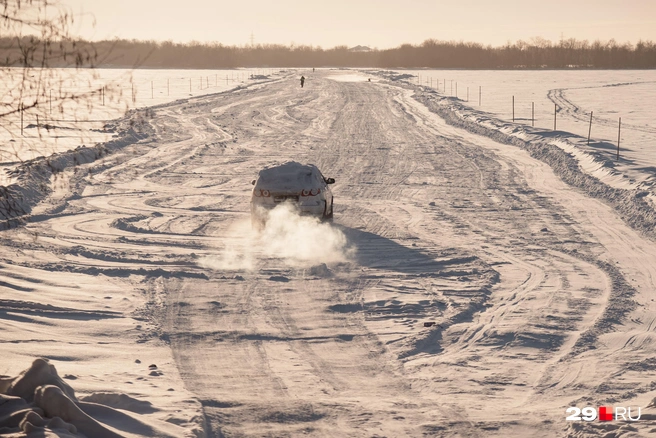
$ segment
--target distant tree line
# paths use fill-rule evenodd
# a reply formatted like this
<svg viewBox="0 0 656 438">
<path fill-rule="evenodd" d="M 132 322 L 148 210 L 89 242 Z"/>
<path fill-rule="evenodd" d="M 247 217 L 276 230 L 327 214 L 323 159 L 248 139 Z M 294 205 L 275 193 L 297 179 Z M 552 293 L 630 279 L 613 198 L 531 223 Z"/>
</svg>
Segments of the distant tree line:
<svg viewBox="0 0 656 438">
<path fill-rule="evenodd" d="M 556 43 L 542 38 L 534 38 L 530 42 L 519 41 L 496 47 L 467 42 L 441 41 L 430 39 L 418 45 L 406 44 L 391 49 L 355 51 L 343 46 L 326 49 L 317 46 L 265 44 L 242 46 L 229 46 L 218 43 L 181 43 L 115 39 L 91 43 L 84 41 L 66 41 L 59 44 L 74 46 L 78 51 L 86 46 L 93 47 L 94 53 L 104 54 L 96 62 L 95 67 L 121 67 L 218 69 L 268 67 L 361 67 L 384 68 L 436 68 L 499 69 L 582 68 L 605 69 L 643 69 L 656 68 L 656 43 L 649 41 L 641 41 L 636 44 L 627 43 L 619 44 L 615 40 L 590 42 L 573 39 L 564 39 Z M 0 37 L 0 62 L 21 59 L 14 51 L 26 46 Z M 29 47 L 36 47 L 33 40 Z"/>
</svg>

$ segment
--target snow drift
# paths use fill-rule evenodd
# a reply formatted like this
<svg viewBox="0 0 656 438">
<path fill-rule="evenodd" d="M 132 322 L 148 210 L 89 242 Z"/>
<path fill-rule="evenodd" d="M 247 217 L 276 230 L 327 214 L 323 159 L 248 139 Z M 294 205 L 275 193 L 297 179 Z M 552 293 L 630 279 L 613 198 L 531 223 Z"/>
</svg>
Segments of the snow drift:
<svg viewBox="0 0 656 438">
<path fill-rule="evenodd" d="M 139 418 L 139 414 L 150 413 L 153 409 L 148 402 L 141 402 L 123 394 L 102 394 L 88 396 L 86 401 L 82 401 L 77 398 L 72 387 L 62 380 L 54 366 L 44 359 L 35 359 L 31 366 L 15 377 L 0 376 L 0 434 L 9 433 L 14 437 L 27 436 L 49 436 L 72 437 L 82 434 L 87 437 L 104 438 L 114 438 L 134 434 L 148 436 L 174 436 Z"/>
</svg>

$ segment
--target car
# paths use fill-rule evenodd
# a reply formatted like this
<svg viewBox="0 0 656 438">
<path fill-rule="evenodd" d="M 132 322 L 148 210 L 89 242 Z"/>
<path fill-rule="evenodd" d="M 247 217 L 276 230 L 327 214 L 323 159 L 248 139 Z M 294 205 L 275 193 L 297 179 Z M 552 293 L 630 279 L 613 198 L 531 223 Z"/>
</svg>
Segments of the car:
<svg viewBox="0 0 656 438">
<path fill-rule="evenodd" d="M 325 178 L 317 167 L 312 164 L 302 164 L 294 161 L 290 161 L 283 164 L 266 168 L 260 171 L 257 180 L 252 180 L 253 188 L 251 199 L 251 217 L 253 226 L 262 229 L 266 222 L 269 211 L 282 203 L 291 203 L 301 215 L 308 215 L 320 218 L 322 220 L 333 220 L 333 196 L 329 186 L 335 183 L 334 178 Z"/>
</svg>

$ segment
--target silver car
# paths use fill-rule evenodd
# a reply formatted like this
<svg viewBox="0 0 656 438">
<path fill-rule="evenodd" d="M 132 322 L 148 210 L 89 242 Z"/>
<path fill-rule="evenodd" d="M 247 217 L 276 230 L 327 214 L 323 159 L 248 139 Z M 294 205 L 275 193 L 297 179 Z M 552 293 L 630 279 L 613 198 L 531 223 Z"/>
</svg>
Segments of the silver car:
<svg viewBox="0 0 656 438">
<path fill-rule="evenodd" d="M 251 202 L 251 217 L 253 225 L 260 228 L 266 223 L 268 212 L 281 203 L 288 202 L 295 206 L 300 214 L 316 216 L 324 220 L 331 220 L 333 216 L 333 196 L 329 186 L 336 181 L 332 178 L 325 178 L 316 166 L 309 164 L 305 165 L 292 161 L 280 165 L 263 169 L 259 173 L 258 179 L 252 181 L 253 187 Z"/>
</svg>

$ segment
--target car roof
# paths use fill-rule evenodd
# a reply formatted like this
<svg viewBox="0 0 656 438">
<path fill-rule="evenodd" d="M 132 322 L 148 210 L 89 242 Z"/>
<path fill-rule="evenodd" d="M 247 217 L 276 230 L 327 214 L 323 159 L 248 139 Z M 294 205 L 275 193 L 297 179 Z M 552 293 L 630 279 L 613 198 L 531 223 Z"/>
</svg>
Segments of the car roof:
<svg viewBox="0 0 656 438">
<path fill-rule="evenodd" d="M 259 176 L 265 180 L 276 179 L 286 176 L 302 175 L 306 174 L 310 176 L 314 173 L 320 173 L 317 167 L 311 164 L 302 164 L 294 161 L 290 161 L 279 165 L 263 169 L 259 172 Z"/>
<path fill-rule="evenodd" d="M 295 189 L 302 189 L 311 187 L 317 184 L 316 179 L 312 177 L 321 175 L 317 167 L 311 164 L 302 164 L 294 161 L 290 161 L 279 165 L 266 168 L 260 171 L 257 183 L 258 187 L 273 187 L 286 190 Z"/>
</svg>

